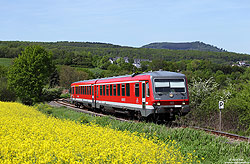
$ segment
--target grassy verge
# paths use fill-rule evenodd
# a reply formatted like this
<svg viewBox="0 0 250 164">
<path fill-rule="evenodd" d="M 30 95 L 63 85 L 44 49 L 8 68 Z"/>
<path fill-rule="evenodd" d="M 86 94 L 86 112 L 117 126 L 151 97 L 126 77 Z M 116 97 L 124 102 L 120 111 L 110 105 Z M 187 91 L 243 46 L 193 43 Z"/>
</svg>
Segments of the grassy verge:
<svg viewBox="0 0 250 164">
<path fill-rule="evenodd" d="M 169 139 L 174 140 L 179 144 L 181 152 L 186 153 L 192 153 L 200 159 L 204 163 L 214 163 L 237 162 L 250 162 L 250 144 L 245 142 L 233 142 L 223 137 L 219 137 L 212 135 L 206 133 L 206 132 L 195 130 L 188 128 L 167 128 L 163 125 L 158 125 L 150 123 L 133 123 L 121 122 L 116 120 L 112 120 L 107 117 L 93 117 L 89 115 L 72 111 L 63 107 L 58 108 L 45 105 L 41 104 L 36 108 L 40 111 L 49 115 L 62 119 L 69 119 L 75 121 L 79 121 L 83 123 L 88 123 L 93 122 L 101 126 L 108 126 L 111 128 L 123 131 L 129 131 L 134 132 L 145 133 L 149 137 L 157 136 L 161 140 L 165 142 Z"/>
</svg>

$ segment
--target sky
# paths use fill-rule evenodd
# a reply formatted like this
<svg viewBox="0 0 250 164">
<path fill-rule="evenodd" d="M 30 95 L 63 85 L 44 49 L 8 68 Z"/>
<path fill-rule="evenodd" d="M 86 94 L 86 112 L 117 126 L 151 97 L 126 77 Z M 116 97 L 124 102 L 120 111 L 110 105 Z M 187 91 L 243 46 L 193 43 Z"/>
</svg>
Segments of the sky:
<svg viewBox="0 0 250 164">
<path fill-rule="evenodd" d="M 250 0 L 0 0 L 0 41 L 16 40 L 23 41 L 47 41 L 45 42 L 64 41 L 99 42 L 108 43 L 125 46 L 139 47 L 154 42 L 186 42 L 199 41 L 219 47 L 227 50 L 233 52 L 250 54 Z"/>
</svg>

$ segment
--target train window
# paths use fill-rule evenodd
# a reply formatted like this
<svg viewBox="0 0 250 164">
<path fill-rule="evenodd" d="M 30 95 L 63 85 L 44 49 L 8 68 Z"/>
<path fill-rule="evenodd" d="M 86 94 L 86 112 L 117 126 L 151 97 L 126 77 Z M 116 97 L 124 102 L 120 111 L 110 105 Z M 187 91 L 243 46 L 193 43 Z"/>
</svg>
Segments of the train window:
<svg viewBox="0 0 250 164">
<path fill-rule="evenodd" d="M 138 97 L 139 97 L 140 93 L 139 95 L 139 83 L 135 83 L 135 96 Z"/>
<path fill-rule="evenodd" d="M 185 86 L 184 79 L 155 79 L 155 92 L 165 93 L 174 92 L 185 92 Z"/>
<path fill-rule="evenodd" d="M 109 93 L 109 85 L 107 85 L 106 88 L 106 94 L 108 97 Z"/>
<path fill-rule="evenodd" d="M 120 96 L 120 84 L 117 84 L 117 95 Z"/>
<path fill-rule="evenodd" d="M 105 85 L 103 85 L 103 96 L 105 96 Z"/>
<path fill-rule="evenodd" d="M 114 86 L 110 85 L 110 96 L 112 96 L 112 93 L 113 87 Z"/>
<path fill-rule="evenodd" d="M 90 85 L 90 95 L 92 95 L 92 87 Z"/>
<path fill-rule="evenodd" d="M 88 95 L 92 94 L 91 93 L 91 88 L 92 87 L 88 86 Z"/>
<path fill-rule="evenodd" d="M 78 94 L 78 87 L 76 87 L 76 94 Z"/>
<path fill-rule="evenodd" d="M 130 96 L 130 84 L 128 82 L 126 85 L 126 96 Z"/>
<path fill-rule="evenodd" d="M 84 90 L 84 94 L 83 92 L 84 96 L 86 93 L 86 86 L 83 86 Z"/>
<path fill-rule="evenodd" d="M 147 93 L 147 97 L 151 97 L 150 96 L 149 83 L 146 83 Z"/>
<path fill-rule="evenodd" d="M 83 86 L 81 86 L 81 94 L 83 94 Z"/>
<path fill-rule="evenodd" d="M 122 96 L 125 96 L 125 84 L 122 84 Z"/>
<path fill-rule="evenodd" d="M 94 95 L 94 90 L 93 87 L 95 86 L 92 86 L 92 95 Z"/>
<path fill-rule="evenodd" d="M 102 85 L 100 85 L 100 95 L 102 95 Z"/>
<path fill-rule="evenodd" d="M 116 95 L 116 86 L 118 85 L 113 85 L 113 91 L 115 97 Z"/>
<path fill-rule="evenodd" d="M 74 94 L 74 87 L 72 87 L 72 91 L 71 89 L 72 94 Z"/>
</svg>

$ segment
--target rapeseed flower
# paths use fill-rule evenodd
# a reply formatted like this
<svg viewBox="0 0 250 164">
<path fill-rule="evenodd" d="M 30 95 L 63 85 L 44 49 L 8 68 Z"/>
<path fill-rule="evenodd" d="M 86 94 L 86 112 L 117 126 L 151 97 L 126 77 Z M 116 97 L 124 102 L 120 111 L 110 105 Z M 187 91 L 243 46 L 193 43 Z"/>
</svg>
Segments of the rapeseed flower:
<svg viewBox="0 0 250 164">
<path fill-rule="evenodd" d="M 87 163 L 120 163 L 118 164 L 127 163 L 194 163 L 198 162 L 197 160 L 191 153 L 185 156 L 179 151 L 176 141 L 170 141 L 168 145 L 156 139 L 158 138 L 147 139 L 144 134 L 133 133 L 125 131 L 119 131 L 105 127 L 100 127 L 94 124 L 82 124 L 67 120 L 62 120 L 47 116 L 43 114 L 31 107 L 26 106 L 19 103 L 14 103 L 0 102 L 0 163 Z"/>
</svg>

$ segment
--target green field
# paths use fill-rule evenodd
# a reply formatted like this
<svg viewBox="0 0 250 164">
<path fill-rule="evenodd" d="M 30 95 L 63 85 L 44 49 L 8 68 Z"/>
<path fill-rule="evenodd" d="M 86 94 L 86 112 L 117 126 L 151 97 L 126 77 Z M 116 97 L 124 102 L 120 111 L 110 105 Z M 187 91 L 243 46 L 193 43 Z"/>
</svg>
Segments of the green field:
<svg viewBox="0 0 250 164">
<path fill-rule="evenodd" d="M 54 117 L 61 119 L 67 119 L 81 122 L 82 124 L 94 123 L 100 126 L 105 126 L 122 131 L 126 131 L 142 133 L 149 137 L 156 136 L 158 139 L 167 143 L 169 139 L 171 140 L 175 140 L 180 147 L 180 151 L 185 154 L 187 153 L 191 153 L 196 156 L 197 156 L 201 163 L 215 163 L 236 162 L 233 160 L 240 160 L 240 162 L 250 162 L 250 144 L 246 142 L 232 141 L 224 137 L 220 137 L 212 135 L 200 130 L 196 130 L 189 128 L 168 128 L 163 125 L 158 125 L 151 123 L 135 123 L 121 122 L 117 120 L 112 120 L 107 117 L 94 117 L 81 113 L 72 111 L 63 107 L 57 108 L 51 107 L 47 105 L 40 104 L 37 108 L 40 111 Z"/>
<path fill-rule="evenodd" d="M 7 67 L 11 65 L 13 60 L 12 58 L 0 58 L 0 65 L 3 66 L 7 66 Z"/>
</svg>

